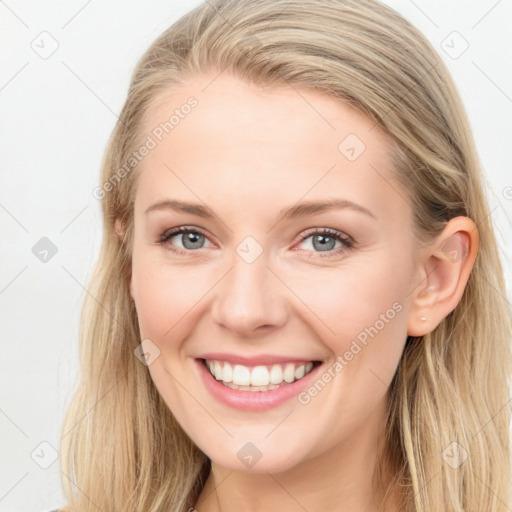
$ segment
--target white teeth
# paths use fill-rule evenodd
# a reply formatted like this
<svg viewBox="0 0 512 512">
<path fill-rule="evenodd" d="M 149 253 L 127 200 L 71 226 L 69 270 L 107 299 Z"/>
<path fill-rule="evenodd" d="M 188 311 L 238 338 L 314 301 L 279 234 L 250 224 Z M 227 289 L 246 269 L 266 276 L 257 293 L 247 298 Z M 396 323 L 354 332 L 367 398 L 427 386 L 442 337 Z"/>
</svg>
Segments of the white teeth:
<svg viewBox="0 0 512 512">
<path fill-rule="evenodd" d="M 229 383 L 233 381 L 233 370 L 232 366 L 228 363 L 224 363 L 223 370 L 222 379 L 218 379 L 225 381 L 223 382 Z"/>
<path fill-rule="evenodd" d="M 261 365 L 253 367 L 248 367 L 237 364 L 233 366 L 229 362 L 221 361 L 207 360 L 206 364 L 215 379 L 221 381 L 226 385 L 234 389 L 247 390 L 259 390 L 264 391 L 278 387 L 302 378 L 312 370 L 313 366 L 313 362 L 301 363 L 295 363 L 275 364 L 267 366 Z"/>
<path fill-rule="evenodd" d="M 296 367 L 295 373 L 294 375 L 296 379 L 298 379 L 302 378 L 305 374 L 305 365 L 302 365 L 297 368 Z"/>
<path fill-rule="evenodd" d="M 265 366 L 257 366 L 252 369 L 250 380 L 252 386 L 267 386 L 269 383 L 269 372 Z"/>
<path fill-rule="evenodd" d="M 281 386 L 277 385 L 273 385 L 271 384 L 267 386 L 251 387 L 253 386 L 238 386 L 231 383 L 222 382 L 223 385 L 230 388 L 239 390 L 257 392 L 266 391 L 274 389 L 276 389 Z"/>
<path fill-rule="evenodd" d="M 220 362 L 218 361 L 214 361 L 213 368 L 213 373 L 214 375 L 217 380 L 221 380 L 223 376 L 223 370 Z"/>
<path fill-rule="evenodd" d="M 233 371 L 233 376 L 232 380 L 233 384 L 242 386 L 246 386 L 250 385 L 250 371 L 247 367 L 240 365 L 235 365 Z M 222 379 L 216 379 L 219 380 L 224 380 Z"/>
<path fill-rule="evenodd" d="M 295 367 L 293 363 L 287 363 L 285 367 L 283 374 L 283 377 L 286 382 L 290 383 L 294 381 L 295 377 Z"/>
<path fill-rule="evenodd" d="M 277 364 L 274 364 L 271 369 L 270 374 L 270 383 L 273 384 L 280 384 L 283 380 L 283 373 L 281 365 Z"/>
</svg>

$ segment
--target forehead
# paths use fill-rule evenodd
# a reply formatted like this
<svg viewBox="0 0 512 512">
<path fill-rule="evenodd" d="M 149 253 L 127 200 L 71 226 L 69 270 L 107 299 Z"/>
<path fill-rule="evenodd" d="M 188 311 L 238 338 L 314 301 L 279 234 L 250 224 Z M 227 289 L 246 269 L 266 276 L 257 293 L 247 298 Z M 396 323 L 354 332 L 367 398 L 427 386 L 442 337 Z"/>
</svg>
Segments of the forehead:
<svg viewBox="0 0 512 512">
<path fill-rule="evenodd" d="M 247 83 L 230 75 L 194 77 L 155 101 L 146 118 L 141 139 L 151 138 L 155 146 L 141 162 L 136 202 L 136 208 L 148 207 L 149 202 L 165 198 L 166 193 L 197 202 L 198 196 L 214 209 L 229 197 L 233 210 L 246 211 L 252 206 L 256 210 L 263 197 L 266 204 L 287 204 L 306 199 L 341 197 L 368 205 L 386 214 L 393 205 L 400 206 L 397 198 L 400 188 L 393 178 L 389 139 L 373 121 L 351 106 L 315 90 L 298 88 L 294 86 L 264 87 Z"/>
</svg>

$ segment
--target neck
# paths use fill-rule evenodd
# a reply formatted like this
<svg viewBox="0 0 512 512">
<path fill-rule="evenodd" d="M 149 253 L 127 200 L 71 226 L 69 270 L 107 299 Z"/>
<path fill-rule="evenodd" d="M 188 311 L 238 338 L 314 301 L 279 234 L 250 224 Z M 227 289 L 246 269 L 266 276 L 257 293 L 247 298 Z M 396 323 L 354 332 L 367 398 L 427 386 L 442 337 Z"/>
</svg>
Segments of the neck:
<svg viewBox="0 0 512 512">
<path fill-rule="evenodd" d="M 277 473 L 248 473 L 238 472 L 219 466 L 213 462 L 209 476 L 195 506 L 196 512 L 232 512 L 242 510 L 249 512 L 276 510 L 283 512 L 297 512 L 301 511 L 318 512 L 328 510 L 359 512 L 376 512 L 381 504 L 387 486 L 391 481 L 391 471 L 387 468 L 384 476 L 385 482 L 373 478 L 378 454 L 383 447 L 381 439 L 387 411 L 387 402 L 384 400 L 368 423 L 355 429 L 354 433 L 327 452 L 304 461 L 286 471 Z M 397 504 L 393 500 L 393 508 Z"/>
</svg>

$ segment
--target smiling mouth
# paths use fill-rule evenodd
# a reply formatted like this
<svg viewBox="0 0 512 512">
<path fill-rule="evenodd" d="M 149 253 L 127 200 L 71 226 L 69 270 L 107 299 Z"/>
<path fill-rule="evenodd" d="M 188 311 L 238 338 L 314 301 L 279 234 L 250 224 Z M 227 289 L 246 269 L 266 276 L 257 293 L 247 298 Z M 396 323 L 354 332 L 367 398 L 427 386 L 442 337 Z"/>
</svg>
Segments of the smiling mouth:
<svg viewBox="0 0 512 512">
<path fill-rule="evenodd" d="M 211 375 L 223 385 L 232 389 L 244 391 L 267 391 L 279 388 L 300 380 L 308 374 L 317 366 L 321 364 L 321 361 L 279 363 L 270 365 L 247 366 L 239 364 L 232 364 L 226 361 L 200 359 L 209 371 Z"/>
</svg>

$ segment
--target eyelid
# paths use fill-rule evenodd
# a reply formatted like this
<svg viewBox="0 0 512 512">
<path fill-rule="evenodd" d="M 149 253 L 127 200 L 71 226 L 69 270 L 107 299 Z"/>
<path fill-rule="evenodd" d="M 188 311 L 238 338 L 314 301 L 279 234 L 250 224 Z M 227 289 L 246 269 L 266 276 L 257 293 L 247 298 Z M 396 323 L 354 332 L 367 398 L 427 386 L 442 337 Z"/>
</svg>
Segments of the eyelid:
<svg viewBox="0 0 512 512">
<path fill-rule="evenodd" d="M 157 238 L 160 243 L 166 243 L 166 241 L 175 236 L 184 233 L 188 232 L 192 232 L 197 233 L 203 236 L 207 239 L 212 243 L 209 235 L 203 229 L 193 226 L 183 225 L 185 226 L 180 226 L 166 230 Z M 188 252 L 193 252 L 192 250 Z"/>
<path fill-rule="evenodd" d="M 307 229 L 304 233 L 299 234 L 299 237 L 303 240 L 314 234 L 323 234 L 328 235 L 347 243 L 355 245 L 355 240 L 349 235 L 341 231 L 331 228 L 317 227 Z"/>
</svg>

